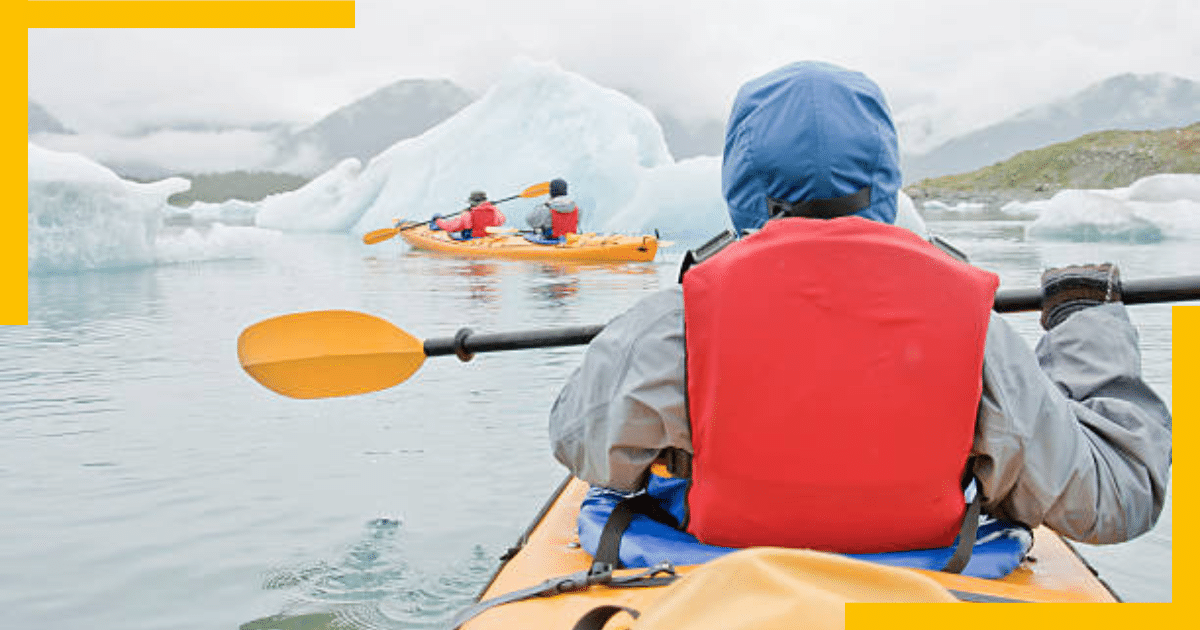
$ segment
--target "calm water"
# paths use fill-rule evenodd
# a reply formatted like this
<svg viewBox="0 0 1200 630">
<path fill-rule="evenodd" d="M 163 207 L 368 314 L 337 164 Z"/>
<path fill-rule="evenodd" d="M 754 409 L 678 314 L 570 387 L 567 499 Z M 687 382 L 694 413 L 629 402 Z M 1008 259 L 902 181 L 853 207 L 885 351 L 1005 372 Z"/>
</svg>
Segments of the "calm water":
<svg viewBox="0 0 1200 630">
<path fill-rule="evenodd" d="M 486 354 L 467 364 L 446 357 L 431 359 L 406 384 L 355 398 L 300 402 L 275 395 L 253 382 L 236 363 L 236 337 L 246 326 L 270 316 L 303 310 L 340 308 L 369 311 L 422 338 L 448 336 L 462 325 L 489 332 L 604 322 L 647 293 L 674 282 L 682 245 L 661 253 L 656 264 L 601 266 L 469 261 L 411 253 L 397 241 L 367 247 L 348 236 L 287 236 L 257 259 L 30 278 L 30 325 L 0 330 L 0 505 L 0 627 L 119 630 L 305 627 L 404 628 L 438 627 L 471 599 L 564 473 L 548 450 L 544 417 L 562 381 L 579 359 L 581 348 Z M 971 255 L 974 262 L 1001 275 L 1004 286 L 1033 286 L 1042 266 L 1102 259 L 1118 261 L 1127 278 L 1184 274 L 1200 267 L 1200 254 L 1190 242 L 1139 245 L 1025 243 L 1019 223 L 942 222 L 930 226 Z M 1130 544 L 1084 550 L 1109 582 L 1129 601 L 1169 601 L 1171 590 L 1171 522 L 1169 509 L 1155 531 Z M 1145 367 L 1159 392 L 1170 399 L 1170 309 L 1164 305 L 1131 308 L 1143 335 Z M 1034 314 L 1010 316 L 1032 340 L 1039 331 Z"/>
</svg>

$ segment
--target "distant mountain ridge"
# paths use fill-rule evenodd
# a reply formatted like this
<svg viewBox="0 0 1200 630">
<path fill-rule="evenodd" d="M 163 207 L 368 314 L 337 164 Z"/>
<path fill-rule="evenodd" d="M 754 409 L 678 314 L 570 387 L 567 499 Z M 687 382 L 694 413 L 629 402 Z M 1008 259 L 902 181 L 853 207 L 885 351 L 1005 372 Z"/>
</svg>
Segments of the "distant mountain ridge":
<svg viewBox="0 0 1200 630">
<path fill-rule="evenodd" d="M 308 149 L 317 151 L 313 172 L 322 172 L 343 159 L 352 157 L 366 161 L 401 140 L 417 136 L 444 121 L 475 100 L 475 96 L 451 81 L 443 79 L 407 79 L 395 82 L 334 111 L 315 123 L 283 139 L 279 146 L 280 160 L 285 162 Z"/>
<path fill-rule="evenodd" d="M 29 99 L 28 124 L 28 134 L 33 135 L 39 133 L 72 134 L 73 132 L 64 125 L 41 105 Z"/>
<path fill-rule="evenodd" d="M 901 155 L 906 183 L 950 173 L 968 172 L 1005 159 L 1023 151 L 1074 139 L 1087 133 L 1109 129 L 1153 129 L 1184 126 L 1200 119 L 1200 83 L 1164 74 L 1122 74 L 1096 84 L 1072 96 L 1025 111 L 1009 119 L 953 139 L 922 155 Z M 333 111 L 315 123 L 296 131 L 274 122 L 255 125 L 252 129 L 270 134 L 277 157 L 252 171 L 299 174 L 306 180 L 350 156 L 365 161 L 398 142 L 419 135 L 450 118 L 477 98 L 468 91 L 446 79 L 402 79 Z M 714 118 L 686 121 L 664 109 L 653 110 L 674 159 L 680 160 L 699 155 L 721 155 L 725 122 Z M 44 108 L 30 100 L 30 133 L 73 133 Z M 194 175 L 162 169 L 151 173 L 132 170 L 132 165 L 105 164 L 119 173 L 141 179 L 178 175 L 195 179 Z M 173 130 L 211 131 L 228 130 L 226 125 L 195 123 L 145 132 Z M 213 190 L 219 189 L 222 173 L 207 173 L 207 182 Z M 243 172 L 227 174 L 240 183 Z M 638 100 L 634 90 L 621 90 Z"/>
<path fill-rule="evenodd" d="M 967 172 L 1004 160 L 1022 151 L 1071 140 L 1085 134 L 1107 130 L 1151 130 L 1185 126 L 1200 120 L 1200 82 L 1165 74 L 1126 74 L 1115 76 L 1087 88 L 1070 97 L 1029 109 L 1011 118 L 950 140 L 922 155 L 902 155 L 902 169 L 906 181 L 913 182 L 926 178 Z"/>
</svg>

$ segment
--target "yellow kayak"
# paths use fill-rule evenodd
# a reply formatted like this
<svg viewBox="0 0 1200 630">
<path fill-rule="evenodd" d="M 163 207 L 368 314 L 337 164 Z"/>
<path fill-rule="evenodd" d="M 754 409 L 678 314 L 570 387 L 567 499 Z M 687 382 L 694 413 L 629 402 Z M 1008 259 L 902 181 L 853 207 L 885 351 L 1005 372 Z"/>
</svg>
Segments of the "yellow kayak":
<svg viewBox="0 0 1200 630">
<path fill-rule="evenodd" d="M 1034 544 L 1026 558 L 1015 571 L 1003 579 L 991 580 L 926 570 L 887 568 L 928 577 L 962 601 L 1079 602 L 1114 602 L 1119 601 L 1069 543 L 1045 527 L 1034 530 Z M 478 601 L 485 601 L 541 584 L 548 579 L 588 570 L 593 558 L 580 547 L 575 522 L 588 485 L 577 479 L 568 479 L 550 500 L 545 510 L 536 519 L 478 597 Z M 612 605 L 647 611 L 671 589 L 670 585 L 633 588 L 613 588 L 594 584 L 584 589 L 504 603 L 484 610 L 461 626 L 463 630 L 527 629 L 532 630 L 569 630 L 585 615 L 599 606 Z M 678 575 L 685 575 L 704 565 L 675 567 Z M 621 569 L 613 575 L 630 575 L 645 571 L 641 569 Z"/>
<path fill-rule="evenodd" d="M 658 239 L 654 236 L 599 235 L 592 233 L 567 235 L 564 242 L 557 244 L 540 244 L 532 242 L 519 234 L 494 234 L 462 241 L 451 239 L 445 231 L 432 231 L 425 225 L 399 230 L 399 235 L 413 248 L 443 253 L 475 257 L 604 262 L 647 262 L 654 259 L 658 246 Z"/>
</svg>

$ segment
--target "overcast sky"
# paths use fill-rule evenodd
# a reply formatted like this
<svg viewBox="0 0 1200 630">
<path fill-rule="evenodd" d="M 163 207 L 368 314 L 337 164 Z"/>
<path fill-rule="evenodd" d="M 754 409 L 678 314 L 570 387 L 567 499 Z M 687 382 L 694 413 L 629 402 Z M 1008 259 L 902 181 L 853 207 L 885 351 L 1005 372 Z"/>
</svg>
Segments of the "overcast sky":
<svg viewBox="0 0 1200 630">
<path fill-rule="evenodd" d="M 308 123 L 399 78 L 446 77 L 478 93 L 487 88 L 514 55 L 552 61 L 603 85 L 638 92 L 644 103 L 688 117 L 724 118 L 731 97 L 742 82 L 782 64 L 801 59 L 822 59 L 866 72 L 885 88 L 898 119 L 932 115 L 945 127 L 965 131 L 1074 92 L 1119 72 L 1165 72 L 1200 81 L 1200 3 L 1193 0 L 927 0 L 916 2 L 852 0 L 655 0 L 600 0 L 593 2 L 529 0 L 436 0 L 428 2 L 356 0 L 356 29 L 200 30 L 29 29 L 29 95 L 68 126 L 86 132 L 118 131 L 148 123 L 200 119 L 237 123 L 277 121 Z"/>
</svg>

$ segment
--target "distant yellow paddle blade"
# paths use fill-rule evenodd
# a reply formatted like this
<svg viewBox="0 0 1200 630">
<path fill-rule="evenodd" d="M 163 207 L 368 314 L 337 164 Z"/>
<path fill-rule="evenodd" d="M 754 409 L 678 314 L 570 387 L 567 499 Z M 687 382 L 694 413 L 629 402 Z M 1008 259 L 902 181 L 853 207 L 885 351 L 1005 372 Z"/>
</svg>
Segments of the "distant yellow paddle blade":
<svg viewBox="0 0 1200 630">
<path fill-rule="evenodd" d="M 529 198 L 536 197 L 548 194 L 550 183 L 548 182 L 543 182 L 529 187 L 519 195 L 524 198 Z"/>
<path fill-rule="evenodd" d="M 395 236 L 400 230 L 397 228 L 383 228 L 366 233 L 362 238 L 363 242 L 368 245 L 378 243 L 389 239 Z"/>
<path fill-rule="evenodd" d="M 256 381 L 271 390 L 289 397 L 305 399 L 355 395 L 389 388 L 406 380 L 422 365 L 425 357 L 422 341 L 382 319 L 355 311 L 329 310 L 289 314 L 261 321 L 245 329 L 238 338 L 238 354 L 241 365 Z"/>
</svg>

